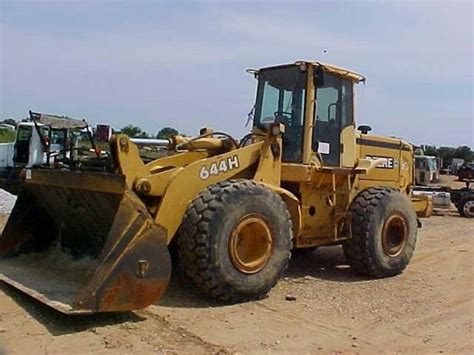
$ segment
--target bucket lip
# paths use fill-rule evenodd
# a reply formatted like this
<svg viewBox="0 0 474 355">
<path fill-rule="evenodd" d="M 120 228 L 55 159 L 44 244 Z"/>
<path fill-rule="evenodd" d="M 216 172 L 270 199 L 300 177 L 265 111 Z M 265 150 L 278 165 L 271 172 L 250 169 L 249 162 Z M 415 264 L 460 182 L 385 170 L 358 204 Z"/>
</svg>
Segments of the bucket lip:
<svg viewBox="0 0 474 355">
<path fill-rule="evenodd" d="M 61 175 L 68 176 L 82 176 L 84 175 L 98 177 L 108 177 L 120 179 L 125 179 L 125 175 L 118 173 L 107 172 L 101 171 L 76 170 L 73 171 L 67 170 L 52 169 L 37 167 L 27 168 L 26 171 L 34 172 L 35 176 Z M 26 180 L 34 180 L 32 175 L 30 179 L 26 178 Z"/>
<path fill-rule="evenodd" d="M 38 185 L 53 186 L 55 187 L 77 189 L 108 193 L 122 194 L 126 188 L 126 179 L 125 175 L 117 173 L 96 172 L 84 171 L 66 171 L 47 169 L 34 168 L 27 170 L 25 181 L 25 186 Z"/>
<path fill-rule="evenodd" d="M 96 313 L 92 310 L 88 309 L 76 309 L 69 305 L 58 301 L 54 301 L 50 299 L 44 295 L 20 283 L 13 280 L 0 272 L 0 281 L 1 281 L 9 285 L 33 298 L 38 301 L 50 307 L 59 311 L 64 314 L 89 314 Z"/>
</svg>

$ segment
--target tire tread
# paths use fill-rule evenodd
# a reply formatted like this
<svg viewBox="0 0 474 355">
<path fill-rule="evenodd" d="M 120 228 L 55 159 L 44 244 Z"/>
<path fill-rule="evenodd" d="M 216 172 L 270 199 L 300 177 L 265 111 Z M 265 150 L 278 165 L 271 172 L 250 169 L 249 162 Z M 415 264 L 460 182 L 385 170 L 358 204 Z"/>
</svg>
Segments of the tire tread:
<svg viewBox="0 0 474 355">
<path fill-rule="evenodd" d="M 292 237 L 292 223 L 290 215 L 285 203 L 279 195 L 266 188 L 262 185 L 250 180 L 226 180 L 210 186 L 203 190 L 191 203 L 186 212 L 179 230 L 177 242 L 179 253 L 179 264 L 187 276 L 200 290 L 214 298 L 224 301 L 233 302 L 243 302 L 262 297 L 276 284 L 286 270 L 288 262 L 258 295 L 250 295 L 239 292 L 223 283 L 220 273 L 211 255 L 213 249 L 212 240 L 209 236 L 212 219 L 217 212 L 219 207 L 224 201 L 224 197 L 245 189 L 262 189 L 265 193 L 265 199 L 271 199 L 285 211 L 284 221 L 287 231 Z M 291 237 L 288 241 L 288 261 L 291 255 Z"/>
<path fill-rule="evenodd" d="M 371 187 L 361 192 L 353 201 L 350 209 L 352 216 L 352 238 L 347 241 L 343 244 L 343 249 L 347 260 L 351 266 L 356 272 L 376 278 L 381 278 L 389 276 L 393 276 L 401 272 L 400 270 L 389 271 L 381 267 L 377 261 L 377 256 L 369 245 L 372 238 L 370 228 L 372 214 L 381 206 L 385 198 L 393 194 L 400 194 L 399 190 L 388 187 Z M 409 248 L 408 261 L 411 257 L 414 250 L 414 245 L 413 248 Z"/>
</svg>

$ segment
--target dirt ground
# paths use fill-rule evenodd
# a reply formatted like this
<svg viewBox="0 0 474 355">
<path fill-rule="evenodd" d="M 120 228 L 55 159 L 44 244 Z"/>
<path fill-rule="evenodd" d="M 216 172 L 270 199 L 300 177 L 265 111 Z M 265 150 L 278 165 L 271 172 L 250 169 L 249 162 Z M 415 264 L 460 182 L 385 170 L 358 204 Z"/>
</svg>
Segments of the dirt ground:
<svg viewBox="0 0 474 355">
<path fill-rule="evenodd" d="M 0 285 L 0 347 L 6 354 L 113 353 L 237 353 L 286 352 L 357 353 L 361 352 L 474 353 L 473 324 L 474 310 L 474 221 L 459 216 L 454 210 L 441 212 L 423 221 L 424 227 L 419 231 L 417 249 L 409 267 L 401 276 L 380 280 L 370 280 L 354 275 L 346 263 L 340 247 L 322 248 L 311 254 L 294 256 L 285 277 L 264 300 L 229 306 L 211 302 L 197 293 L 181 279 L 175 275 L 165 296 L 156 304 L 142 311 L 90 316 L 65 316 L 38 303 L 5 285 Z M 295 301 L 284 300 L 288 293 L 297 297 Z"/>
</svg>

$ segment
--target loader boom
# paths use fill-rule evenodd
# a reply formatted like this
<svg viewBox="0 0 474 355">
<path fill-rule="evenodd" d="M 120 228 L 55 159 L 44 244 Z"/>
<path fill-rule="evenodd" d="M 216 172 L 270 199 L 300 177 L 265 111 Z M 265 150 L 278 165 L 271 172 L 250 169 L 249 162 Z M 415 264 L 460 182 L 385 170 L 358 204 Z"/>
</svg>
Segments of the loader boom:
<svg viewBox="0 0 474 355">
<path fill-rule="evenodd" d="M 278 123 L 275 127 L 277 135 L 268 134 L 265 139 L 240 148 L 235 148 L 221 154 L 206 157 L 194 151 L 179 154 L 175 156 L 159 159 L 150 164 L 146 165 L 141 161 L 137 147 L 130 142 L 127 136 L 120 135 L 113 139 L 112 143 L 119 170 L 126 177 L 127 187 L 141 196 L 159 198 L 159 204 L 152 203 L 146 206 L 153 215 L 156 224 L 166 230 L 168 243 L 170 242 L 178 229 L 189 202 L 201 191 L 207 186 L 237 177 L 244 177 L 279 188 L 280 183 L 281 159 L 281 138 L 280 133 L 283 129 Z M 205 146 L 206 141 L 200 140 L 199 147 Z M 190 179 L 194 179 L 192 184 L 187 183 Z M 216 145 L 215 141 L 211 141 L 212 147 Z"/>
</svg>

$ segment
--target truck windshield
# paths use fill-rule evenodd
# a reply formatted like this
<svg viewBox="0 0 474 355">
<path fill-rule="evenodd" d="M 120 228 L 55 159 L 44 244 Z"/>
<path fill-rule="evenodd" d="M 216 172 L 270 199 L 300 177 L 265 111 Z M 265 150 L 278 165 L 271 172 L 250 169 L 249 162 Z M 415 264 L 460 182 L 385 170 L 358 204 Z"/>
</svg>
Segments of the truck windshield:
<svg viewBox="0 0 474 355">
<path fill-rule="evenodd" d="M 283 137 L 283 161 L 299 162 L 302 158 L 303 125 L 304 117 L 304 107 L 306 80 L 306 73 L 301 71 L 296 65 L 290 67 L 274 68 L 260 71 L 255 109 L 254 125 L 259 126 L 265 125 L 271 123 L 283 123 L 285 126 L 285 133 Z"/>
<path fill-rule="evenodd" d="M 31 137 L 32 133 L 32 127 L 30 126 L 19 126 L 17 137 L 17 141 L 29 141 Z"/>
</svg>

